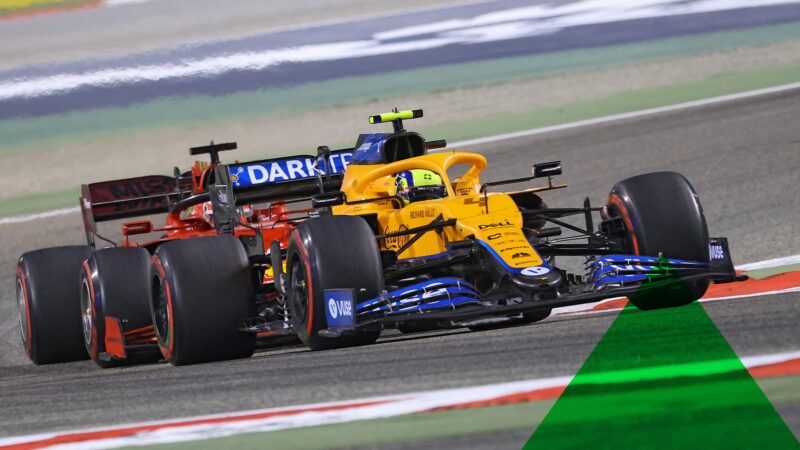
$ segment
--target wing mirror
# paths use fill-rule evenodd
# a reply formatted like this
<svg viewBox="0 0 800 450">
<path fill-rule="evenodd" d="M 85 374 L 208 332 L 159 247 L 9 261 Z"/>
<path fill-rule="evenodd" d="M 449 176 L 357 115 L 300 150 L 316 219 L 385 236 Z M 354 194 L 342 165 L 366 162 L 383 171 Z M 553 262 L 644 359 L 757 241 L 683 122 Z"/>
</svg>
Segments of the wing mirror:
<svg viewBox="0 0 800 450">
<path fill-rule="evenodd" d="M 133 235 L 146 234 L 152 232 L 153 228 L 153 223 L 150 221 L 137 221 L 135 222 L 130 222 L 122 224 L 122 234 L 126 237 Z"/>
<path fill-rule="evenodd" d="M 311 198 L 312 207 L 317 208 L 324 208 L 341 205 L 345 203 L 346 198 L 344 193 L 340 191 L 334 192 L 321 193 L 316 195 Z"/>
<path fill-rule="evenodd" d="M 551 162 L 540 163 L 532 165 L 532 171 L 534 179 L 535 178 L 549 177 L 563 174 L 562 171 L 561 161 L 553 161 Z"/>
</svg>

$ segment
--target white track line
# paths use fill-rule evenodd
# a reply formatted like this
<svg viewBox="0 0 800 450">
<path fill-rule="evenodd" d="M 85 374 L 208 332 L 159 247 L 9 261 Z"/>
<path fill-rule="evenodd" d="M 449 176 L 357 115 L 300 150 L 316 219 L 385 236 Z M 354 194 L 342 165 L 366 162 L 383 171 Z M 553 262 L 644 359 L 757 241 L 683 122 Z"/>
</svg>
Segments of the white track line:
<svg viewBox="0 0 800 450">
<path fill-rule="evenodd" d="M 749 271 L 792 265 L 796 264 L 800 264 L 800 254 L 794 255 L 778 258 L 757 262 L 750 263 L 742 265 L 736 267 L 738 270 Z"/>
<path fill-rule="evenodd" d="M 686 102 L 673 105 L 617 114 L 563 124 L 508 133 L 457 142 L 449 145 L 451 147 L 463 147 L 479 145 L 530 136 L 588 126 L 598 125 L 621 120 L 636 118 L 694 108 L 700 107 L 765 95 L 800 89 L 800 82 L 788 84 L 727 95 L 700 100 Z"/>
<path fill-rule="evenodd" d="M 80 207 L 71 207 L 69 208 L 65 208 L 53 210 L 45 212 L 32 214 L 15 216 L 0 218 L 0 225 L 23 223 L 46 218 L 50 218 L 67 214 L 75 213 L 80 211 Z"/>
<path fill-rule="evenodd" d="M 199 416 L 176 420 L 158 421 L 127 425 L 13 437 L 0 439 L 0 446 L 32 444 L 60 436 L 90 433 L 98 431 L 112 431 L 111 435 L 101 436 L 84 436 L 88 440 L 48 447 L 62 449 L 100 449 L 182 442 L 235 435 L 244 433 L 263 432 L 391 417 L 429 411 L 438 408 L 456 407 L 475 402 L 491 401 L 511 395 L 522 395 L 553 388 L 565 388 L 574 376 L 555 377 L 470 387 L 420 392 L 398 395 L 286 408 L 276 408 L 215 415 Z M 742 357 L 741 362 L 747 369 L 800 359 L 800 352 L 783 353 Z M 620 382 L 651 377 L 652 368 L 643 368 L 617 373 Z M 127 430 L 154 424 L 155 429 L 115 434 L 114 430 Z M 684 368 L 688 374 L 697 374 L 694 365 L 686 364 Z M 212 423 L 199 423 L 195 421 L 214 418 L 223 419 Z M 728 370 L 738 370 L 740 362 L 732 362 Z M 280 413 L 269 417 L 254 417 L 260 414 L 272 412 Z M 320 407 L 336 406 L 336 409 L 320 411 Z M 610 373 L 605 373 L 604 379 L 609 378 Z"/>
<path fill-rule="evenodd" d="M 544 4 L 503 9 L 476 15 L 465 20 L 447 20 L 422 25 L 424 29 L 417 27 L 389 29 L 377 34 L 350 41 L 318 43 L 258 51 L 241 51 L 236 53 L 207 55 L 200 58 L 187 58 L 176 61 L 133 66 L 112 66 L 85 72 L 77 71 L 9 80 L 0 84 L 0 100 L 44 96 L 68 92 L 87 87 L 117 86 L 189 77 L 213 77 L 237 70 L 262 70 L 287 63 L 307 63 L 389 55 L 441 48 L 453 45 L 469 45 L 477 43 L 498 42 L 556 32 L 568 28 L 637 19 L 641 19 L 792 3 L 798 0 L 698 0 L 688 3 L 682 0 L 639 0 L 635 2 L 620 2 L 616 0 L 579 0 L 568 4 L 558 5 Z"/>
<path fill-rule="evenodd" d="M 588 304 L 577 305 L 553 309 L 551 316 L 581 316 L 601 314 L 622 311 L 623 308 L 592 309 L 596 306 L 616 300 L 624 299 L 626 297 L 615 297 Z M 702 303 L 753 297 L 754 295 L 761 296 L 768 296 L 796 292 L 800 292 L 800 286 L 793 287 L 771 291 L 762 292 L 757 294 L 741 294 L 717 297 L 702 298 L 698 301 Z"/>
<path fill-rule="evenodd" d="M 788 91 L 800 88 L 800 82 L 778 86 L 694 101 L 686 102 L 668 106 L 648 109 L 584 120 L 553 126 L 544 127 L 456 142 L 448 146 L 452 148 L 473 146 L 547 133 L 635 118 L 699 107 Z M 0 218 L 0 225 L 27 222 L 77 212 L 79 207 L 61 209 L 40 213 Z"/>
</svg>

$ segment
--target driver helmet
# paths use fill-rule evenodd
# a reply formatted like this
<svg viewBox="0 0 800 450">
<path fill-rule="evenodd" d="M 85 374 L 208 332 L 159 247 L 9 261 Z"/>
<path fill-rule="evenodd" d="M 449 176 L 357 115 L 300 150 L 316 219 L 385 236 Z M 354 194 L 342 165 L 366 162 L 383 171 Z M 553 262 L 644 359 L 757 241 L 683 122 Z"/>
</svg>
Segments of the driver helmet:
<svg viewBox="0 0 800 450">
<path fill-rule="evenodd" d="M 396 194 L 407 204 L 418 201 L 442 198 L 446 197 L 446 189 L 441 176 L 433 171 L 425 169 L 413 169 L 397 173 L 395 180 Z"/>
</svg>

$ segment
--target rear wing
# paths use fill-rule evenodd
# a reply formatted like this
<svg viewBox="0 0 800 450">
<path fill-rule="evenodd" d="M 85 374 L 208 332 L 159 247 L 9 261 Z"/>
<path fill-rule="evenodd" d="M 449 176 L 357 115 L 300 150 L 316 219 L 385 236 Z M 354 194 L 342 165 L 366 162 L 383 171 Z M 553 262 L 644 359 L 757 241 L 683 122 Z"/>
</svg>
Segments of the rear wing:
<svg viewBox="0 0 800 450">
<path fill-rule="evenodd" d="M 309 155 L 301 155 L 285 158 L 279 158 L 228 165 L 216 165 L 207 187 L 208 195 L 203 197 L 203 201 L 211 201 L 214 217 L 214 225 L 220 234 L 232 234 L 241 213 L 236 209 L 238 205 L 258 203 L 277 200 L 293 200 L 311 197 L 322 192 L 340 190 L 344 172 L 353 155 L 352 149 L 331 151 L 326 147 L 320 147 L 316 158 Z M 256 254 L 263 253 L 263 244 L 261 234 L 257 233 L 258 243 L 252 246 Z M 193 196 L 182 203 L 188 203 L 196 200 Z"/>
<path fill-rule="evenodd" d="M 287 200 L 313 196 L 321 191 L 335 191 L 340 189 L 343 175 L 353 156 L 353 149 L 326 151 L 319 156 L 303 155 L 232 164 L 228 166 L 231 186 L 235 195 L 237 205 L 277 200 Z"/>
<path fill-rule="evenodd" d="M 353 149 L 324 151 L 320 157 L 303 155 L 216 166 L 220 168 L 227 167 L 236 205 L 279 200 L 287 200 L 313 196 L 321 191 L 339 190 L 343 174 L 353 155 Z M 175 209 L 180 209 L 211 200 L 208 193 L 193 195 L 191 178 L 152 175 L 132 178 L 99 182 L 82 186 L 80 205 L 88 242 L 92 246 L 97 229 L 95 223 L 154 214 L 167 213 Z M 217 144 L 215 148 L 227 144 Z"/>
<path fill-rule="evenodd" d="M 80 200 L 80 205 L 87 237 L 91 243 L 96 232 L 96 223 L 107 221 L 168 212 L 177 201 L 190 195 L 192 190 L 191 179 L 187 178 L 177 178 L 160 175 L 151 175 L 132 178 L 106 181 L 82 185 L 82 192 Z"/>
</svg>

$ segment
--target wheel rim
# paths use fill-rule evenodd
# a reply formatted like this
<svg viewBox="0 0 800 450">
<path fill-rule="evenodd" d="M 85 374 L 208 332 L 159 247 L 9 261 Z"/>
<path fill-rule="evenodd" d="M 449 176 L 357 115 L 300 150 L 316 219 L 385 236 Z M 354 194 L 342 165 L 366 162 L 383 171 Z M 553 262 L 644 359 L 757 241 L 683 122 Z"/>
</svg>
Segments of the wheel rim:
<svg viewBox="0 0 800 450">
<path fill-rule="evenodd" d="M 18 277 L 16 281 L 16 289 L 17 301 L 19 312 L 19 327 L 23 343 L 27 345 L 28 331 L 28 311 L 25 298 L 24 286 L 23 286 L 21 278 Z"/>
<path fill-rule="evenodd" d="M 307 312 L 307 284 L 305 268 L 299 257 L 295 257 L 292 264 L 290 289 L 292 306 L 294 310 L 292 316 L 302 323 L 305 323 Z"/>
<path fill-rule="evenodd" d="M 82 325 L 83 337 L 87 348 L 91 348 L 92 338 L 92 334 L 94 318 L 93 319 L 91 300 L 91 293 L 87 278 L 82 278 L 81 283 L 81 292 L 80 301 L 81 305 Z"/>
<path fill-rule="evenodd" d="M 160 277 L 154 277 L 153 282 L 153 295 L 154 303 L 153 307 L 154 315 L 154 324 L 159 341 L 166 345 L 168 343 L 169 335 L 169 311 L 165 286 Z"/>
</svg>

